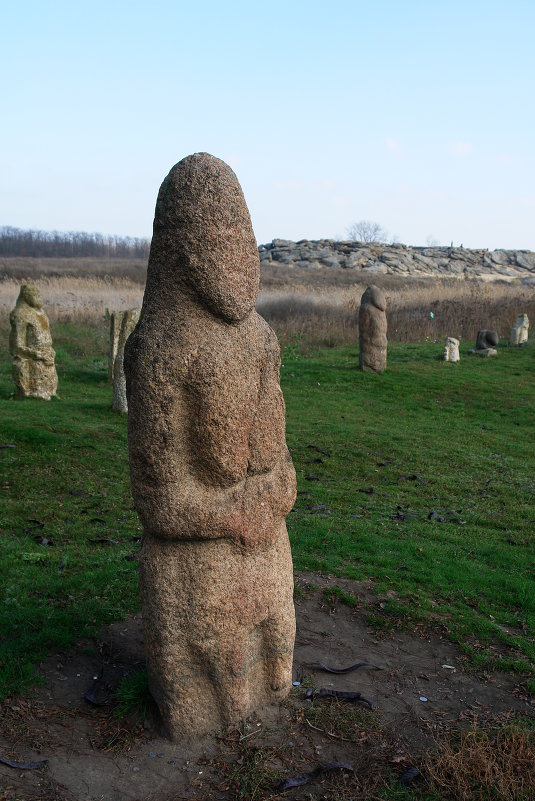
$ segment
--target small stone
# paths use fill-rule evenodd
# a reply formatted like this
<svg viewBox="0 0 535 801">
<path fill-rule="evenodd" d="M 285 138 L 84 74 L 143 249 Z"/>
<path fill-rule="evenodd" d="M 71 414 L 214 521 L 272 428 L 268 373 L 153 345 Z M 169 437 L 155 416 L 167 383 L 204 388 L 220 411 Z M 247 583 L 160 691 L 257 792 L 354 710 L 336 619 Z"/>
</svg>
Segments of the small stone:
<svg viewBox="0 0 535 801">
<path fill-rule="evenodd" d="M 494 349 L 498 346 L 499 339 L 497 331 L 483 329 L 478 331 L 475 347 L 475 351 L 481 350 Z"/>
<path fill-rule="evenodd" d="M 519 346 L 528 343 L 529 319 L 527 314 L 523 313 L 518 316 L 510 332 L 510 344 L 514 346 Z"/>
<path fill-rule="evenodd" d="M 128 407 L 126 393 L 126 383 L 123 364 L 124 360 L 124 350 L 126 342 L 128 338 L 134 329 L 140 317 L 140 309 L 131 309 L 122 313 L 122 320 L 115 358 L 113 376 L 113 401 L 112 405 L 114 410 L 124 413 L 128 413 Z"/>
<path fill-rule="evenodd" d="M 451 362 L 457 362 L 460 360 L 459 349 L 459 340 L 449 336 L 446 340 L 444 351 L 444 360 Z"/>
<path fill-rule="evenodd" d="M 110 315 L 110 335 L 109 342 L 108 365 L 108 382 L 113 383 L 113 374 L 115 359 L 117 352 L 119 338 L 124 311 L 113 311 Z"/>
</svg>

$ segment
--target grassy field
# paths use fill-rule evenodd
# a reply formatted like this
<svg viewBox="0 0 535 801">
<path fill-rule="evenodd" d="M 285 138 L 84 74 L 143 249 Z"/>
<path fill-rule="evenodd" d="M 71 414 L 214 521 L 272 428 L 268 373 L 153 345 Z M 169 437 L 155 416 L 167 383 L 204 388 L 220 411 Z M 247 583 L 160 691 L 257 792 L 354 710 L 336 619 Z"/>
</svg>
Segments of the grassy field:
<svg viewBox="0 0 535 801">
<path fill-rule="evenodd" d="M 368 618 L 378 629 L 439 621 L 479 666 L 510 668 L 531 673 L 535 659 L 535 559 L 532 546 L 535 527 L 535 495 L 532 477 L 534 424 L 532 411 L 535 398 L 535 352 L 504 347 L 498 360 L 483 360 L 463 354 L 457 366 L 439 361 L 440 346 L 428 343 L 389 346 L 389 370 L 382 375 L 356 372 L 357 348 L 325 350 L 308 359 L 285 358 L 283 385 L 288 408 L 288 440 L 299 476 L 299 499 L 289 519 L 296 569 L 327 571 L 359 579 L 371 578 L 379 591 L 392 590 L 399 594 Z"/>
<path fill-rule="evenodd" d="M 442 343 L 392 344 L 389 350 L 389 370 L 383 375 L 358 373 L 356 346 L 301 352 L 298 341 L 283 352 L 282 384 L 287 404 L 287 437 L 298 475 L 298 501 L 288 520 L 296 570 L 325 571 L 354 578 L 371 578 L 378 591 L 392 590 L 390 601 L 368 613 L 368 623 L 381 632 L 393 627 L 444 626 L 479 669 L 507 668 L 522 673 L 535 694 L 535 518 L 534 465 L 535 349 L 501 348 L 498 359 L 486 360 L 468 356 L 465 348 L 458 366 L 441 362 Z M 0 583 L 3 601 L 0 613 L 0 699 L 29 689 L 37 680 L 37 667 L 44 656 L 86 636 L 96 635 L 104 622 L 119 619 L 138 607 L 135 560 L 141 532 L 130 498 L 125 418 L 111 411 L 111 389 L 107 383 L 107 332 L 104 321 L 99 326 L 57 322 L 53 327 L 59 377 L 59 397 L 49 402 L 12 399 L 11 363 L 5 350 L 0 365 L 0 479 L 2 507 L 0 514 Z M 0 334 L 7 343 L 7 327 L 2 325 Z"/>
</svg>

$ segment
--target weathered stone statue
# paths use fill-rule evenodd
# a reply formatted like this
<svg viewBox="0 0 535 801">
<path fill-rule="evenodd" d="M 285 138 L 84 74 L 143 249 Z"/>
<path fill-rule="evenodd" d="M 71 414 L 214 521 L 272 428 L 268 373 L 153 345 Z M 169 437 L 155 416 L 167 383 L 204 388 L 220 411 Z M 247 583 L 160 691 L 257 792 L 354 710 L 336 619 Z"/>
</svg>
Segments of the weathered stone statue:
<svg viewBox="0 0 535 801">
<path fill-rule="evenodd" d="M 359 369 L 379 372 L 383 372 L 387 365 L 387 333 L 386 300 L 383 291 L 374 285 L 370 285 L 365 291 L 361 300 L 359 315 L 359 339 L 360 343 L 359 364 Z"/>
<path fill-rule="evenodd" d="M 510 345 L 519 346 L 528 343 L 529 319 L 527 314 L 523 313 L 518 316 L 510 332 Z"/>
<path fill-rule="evenodd" d="M 280 356 L 276 336 L 254 309 L 259 283 L 259 258 L 248 211 L 237 177 L 225 163 L 203 152 L 181 160 L 163 181 L 157 201 L 146 287 L 140 321 L 125 347 L 125 368 L 129 409 L 128 424 L 132 493 L 144 530 L 139 577 L 149 684 L 169 736 L 178 739 L 238 723 L 254 710 L 284 697 L 290 689 L 295 628 L 292 563 L 285 518 L 293 506 L 296 492 L 295 473 L 285 441 L 285 406 L 279 383 Z"/>
<path fill-rule="evenodd" d="M 131 309 L 122 313 L 122 319 L 121 328 L 118 339 L 116 357 L 115 355 L 113 378 L 113 409 L 124 413 L 128 413 L 128 408 L 126 392 L 126 385 L 123 362 L 124 362 L 124 350 L 126 341 L 135 328 L 140 316 L 140 309 Z"/>
<path fill-rule="evenodd" d="M 483 329 L 478 331 L 476 339 L 475 348 L 470 352 L 480 356 L 486 357 L 497 356 L 497 347 L 499 340 L 497 332 L 490 330 Z"/>
<path fill-rule="evenodd" d="M 459 340 L 455 338 L 451 337 L 447 337 L 444 349 L 444 360 L 451 362 L 457 362 L 460 360 L 459 349 Z"/>
<path fill-rule="evenodd" d="M 13 357 L 13 375 L 16 388 L 15 396 L 19 398 L 26 397 L 34 397 L 48 400 L 56 394 L 58 379 L 55 366 L 55 352 L 52 347 L 52 341 L 48 319 L 43 309 L 43 304 L 40 292 L 37 286 L 30 284 L 22 284 L 15 308 L 10 315 L 11 328 L 9 342 L 10 353 Z"/>
<path fill-rule="evenodd" d="M 115 359 L 117 353 L 120 333 L 124 311 L 113 311 L 110 315 L 110 335 L 108 359 L 108 382 L 112 384 L 113 380 Z"/>
</svg>

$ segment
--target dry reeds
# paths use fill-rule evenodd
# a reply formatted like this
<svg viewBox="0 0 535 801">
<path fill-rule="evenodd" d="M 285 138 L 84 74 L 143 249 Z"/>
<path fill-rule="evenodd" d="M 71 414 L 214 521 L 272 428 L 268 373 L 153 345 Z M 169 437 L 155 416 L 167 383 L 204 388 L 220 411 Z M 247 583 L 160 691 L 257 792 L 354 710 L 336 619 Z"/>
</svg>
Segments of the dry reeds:
<svg viewBox="0 0 535 801">
<path fill-rule="evenodd" d="M 389 275 L 389 282 L 376 281 L 384 288 L 387 298 L 388 339 L 392 341 L 418 341 L 426 339 L 441 340 L 450 335 L 465 341 L 474 341 L 478 330 L 483 327 L 497 330 L 501 339 L 508 339 L 511 326 L 520 312 L 526 312 L 531 320 L 535 320 L 535 293 L 529 288 L 499 283 L 489 284 L 454 280 L 442 281 L 432 279 L 413 281 L 398 278 L 396 284 Z M 284 345 L 297 338 L 312 345 L 335 345 L 355 342 L 358 337 L 358 314 L 361 296 L 367 284 L 354 284 L 350 287 L 341 288 L 323 287 L 312 291 L 301 284 L 296 291 L 279 289 L 260 293 L 258 310 L 276 331 Z"/>
<path fill-rule="evenodd" d="M 497 329 L 501 339 L 508 339 L 510 328 L 519 313 L 524 312 L 535 322 L 535 293 L 532 288 L 501 282 L 489 283 L 452 279 L 419 279 L 389 275 L 368 276 L 356 270 L 273 267 L 262 271 L 262 284 L 257 308 L 276 331 L 283 345 L 298 340 L 304 346 L 332 346 L 355 343 L 358 337 L 358 314 L 361 296 L 367 285 L 374 282 L 384 290 L 387 297 L 388 338 L 392 341 L 444 340 L 448 335 L 472 343 L 479 328 Z M 110 261 L 94 259 L 64 260 L 19 259 L 20 275 L 0 278 L 0 319 L 6 319 L 16 300 L 20 285 L 25 279 L 34 282 L 41 288 L 46 311 L 51 321 L 76 321 L 89 323 L 101 320 L 106 311 L 140 307 L 144 284 L 122 274 L 132 266 L 132 261 L 122 261 L 118 273 Z M 66 264 L 83 262 L 86 270 L 93 269 L 89 263 L 99 263 L 101 272 L 81 275 Z M 45 274 L 23 274 L 29 270 L 28 261 L 35 267 L 38 262 L 47 262 Z M 53 274 L 54 266 L 48 262 L 60 263 L 72 273 L 61 276 Z"/>
<path fill-rule="evenodd" d="M 128 280 L 141 285 L 145 285 L 147 269 L 147 259 L 101 258 L 94 257 L 62 258 L 28 257 L 0 257 L 0 280 L 11 279 L 22 282 L 62 277 L 116 279 Z"/>
<path fill-rule="evenodd" d="M 117 278 L 111 279 L 92 277 L 81 278 L 69 276 L 61 278 L 55 277 L 31 280 L 40 287 L 45 310 L 51 322 L 61 321 L 66 322 L 95 322 L 103 318 L 107 310 L 112 311 L 140 307 L 143 294 L 143 287 L 126 279 Z M 21 281 L 7 279 L 0 282 L 0 319 L 5 319 L 14 306 L 20 290 Z"/>
<path fill-rule="evenodd" d="M 481 729 L 475 723 L 468 731 L 462 732 L 456 740 L 445 739 L 440 742 L 437 749 L 428 752 L 424 757 L 424 767 L 428 782 L 441 798 L 457 801 L 532 801 L 535 797 L 535 731 L 514 724 L 492 729 Z"/>
</svg>

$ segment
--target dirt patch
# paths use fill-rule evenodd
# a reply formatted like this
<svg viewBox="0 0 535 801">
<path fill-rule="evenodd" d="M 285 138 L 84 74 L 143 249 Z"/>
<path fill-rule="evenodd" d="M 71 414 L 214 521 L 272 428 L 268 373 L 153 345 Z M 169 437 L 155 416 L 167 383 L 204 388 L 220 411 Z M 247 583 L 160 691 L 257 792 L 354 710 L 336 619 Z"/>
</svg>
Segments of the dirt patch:
<svg viewBox="0 0 535 801">
<path fill-rule="evenodd" d="M 65 654 L 56 654 L 41 666 L 44 684 L 32 699 L 9 699 L 0 709 L 0 754 L 19 761 L 49 759 L 46 769 L 18 770 L 0 764 L 0 798 L 47 801 L 155 801 L 187 799 L 338 798 L 374 797 L 387 775 L 400 775 L 413 765 L 441 732 L 479 722 L 501 721 L 518 716 L 535 717 L 535 707 L 517 675 L 497 673 L 485 678 L 474 673 L 454 646 L 438 632 L 400 633 L 380 637 L 367 626 L 363 611 L 381 603 L 369 584 L 310 574 L 296 576 L 298 624 L 293 677 L 302 682 L 283 705 L 260 714 L 237 731 L 223 732 L 220 736 L 178 745 L 167 742 L 146 722 L 114 719 L 108 698 L 121 679 L 145 664 L 139 614 L 106 628 L 99 643 L 82 642 Z M 342 768 L 316 774 L 308 785 L 280 792 L 281 781 L 333 762 L 350 764 L 354 771 Z M 359 692 L 374 705 L 371 711 L 365 703 L 304 696 L 319 689 Z M 325 590 L 336 586 L 355 596 L 357 603 L 353 608 L 325 595 Z M 365 661 L 366 667 L 341 675 L 321 671 L 317 663 L 339 668 Z M 104 706 L 94 706 L 83 699 L 89 688 Z"/>
</svg>

